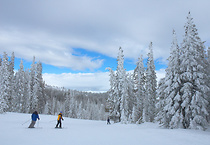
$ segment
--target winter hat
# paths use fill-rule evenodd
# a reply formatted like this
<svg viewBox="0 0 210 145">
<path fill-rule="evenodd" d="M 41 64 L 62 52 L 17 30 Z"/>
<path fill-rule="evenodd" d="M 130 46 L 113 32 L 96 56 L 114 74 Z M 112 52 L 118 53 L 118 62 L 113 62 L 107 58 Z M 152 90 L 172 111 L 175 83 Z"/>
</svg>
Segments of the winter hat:
<svg viewBox="0 0 210 145">
<path fill-rule="evenodd" d="M 62 111 L 59 112 L 62 113 Z"/>
</svg>

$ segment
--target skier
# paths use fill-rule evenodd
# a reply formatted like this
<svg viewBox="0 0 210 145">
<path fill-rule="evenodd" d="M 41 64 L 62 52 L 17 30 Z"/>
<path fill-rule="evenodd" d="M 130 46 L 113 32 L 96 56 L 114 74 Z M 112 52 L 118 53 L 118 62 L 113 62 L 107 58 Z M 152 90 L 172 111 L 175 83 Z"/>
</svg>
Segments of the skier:
<svg viewBox="0 0 210 145">
<path fill-rule="evenodd" d="M 107 123 L 108 124 L 112 124 L 110 122 L 110 118 L 108 116 Z"/>
<path fill-rule="evenodd" d="M 33 112 L 33 114 L 31 115 L 31 119 L 32 119 L 31 123 L 28 128 L 34 128 L 35 122 L 36 124 L 37 119 L 40 120 L 39 116 L 37 111 Z"/>
<path fill-rule="evenodd" d="M 61 110 L 58 116 L 57 123 L 57 124 L 55 128 L 58 128 L 59 125 L 59 128 L 63 128 L 60 126 L 62 125 L 61 120 L 64 120 L 62 116 L 62 111 Z"/>
</svg>

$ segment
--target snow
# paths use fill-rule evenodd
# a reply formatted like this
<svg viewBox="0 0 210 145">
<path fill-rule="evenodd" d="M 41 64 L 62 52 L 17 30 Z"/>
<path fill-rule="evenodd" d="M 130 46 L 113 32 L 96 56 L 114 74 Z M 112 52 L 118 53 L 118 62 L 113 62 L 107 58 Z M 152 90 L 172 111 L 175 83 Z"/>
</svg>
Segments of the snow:
<svg viewBox="0 0 210 145">
<path fill-rule="evenodd" d="M 0 114 L 0 139 L 2 145 L 59 145 L 57 144 L 68 145 L 70 144 L 75 145 L 209 145 L 210 141 L 210 128 L 205 131 L 196 130 L 172 129 L 163 129 L 159 127 L 157 123 L 146 123 L 138 125 L 127 124 L 121 124 L 119 123 L 115 124 L 107 125 L 105 121 L 96 121 L 73 119 L 64 117 L 63 125 L 64 129 L 55 129 L 56 122 L 57 116 L 49 115 L 44 115 L 40 114 L 41 121 L 37 121 L 34 129 L 27 129 L 28 125 L 29 127 L 31 114 L 9 113 L 4 114 Z M 28 120 L 27 124 L 25 122 Z"/>
</svg>

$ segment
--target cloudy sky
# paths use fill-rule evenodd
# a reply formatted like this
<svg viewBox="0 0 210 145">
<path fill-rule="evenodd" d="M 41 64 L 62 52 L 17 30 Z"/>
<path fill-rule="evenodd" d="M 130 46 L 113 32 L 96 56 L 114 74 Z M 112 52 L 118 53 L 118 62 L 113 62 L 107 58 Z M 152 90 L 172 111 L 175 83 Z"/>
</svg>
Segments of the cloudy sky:
<svg viewBox="0 0 210 145">
<path fill-rule="evenodd" d="M 172 30 L 175 29 L 180 44 L 182 41 L 184 33 L 184 26 L 189 11 L 190 11 L 197 29 L 202 41 L 206 41 L 206 47 L 210 46 L 210 13 L 210 0 L 114 0 L 17 0 L 0 0 L 0 56 L 5 51 L 9 56 L 14 51 L 16 56 L 15 65 L 15 69 L 19 69 L 20 59 L 23 58 L 25 69 L 29 68 L 34 55 L 37 61 L 41 61 L 43 65 L 43 77 L 47 84 L 57 86 L 87 91 L 107 91 L 109 88 L 109 73 L 105 70 L 108 66 L 116 70 L 117 63 L 116 58 L 120 45 L 124 51 L 126 70 L 130 71 L 134 69 L 137 58 L 141 55 L 146 59 L 147 56 L 149 43 L 153 41 L 153 47 L 155 62 L 158 78 L 163 77 L 167 64 L 166 60 L 169 54 L 172 38 Z"/>
</svg>

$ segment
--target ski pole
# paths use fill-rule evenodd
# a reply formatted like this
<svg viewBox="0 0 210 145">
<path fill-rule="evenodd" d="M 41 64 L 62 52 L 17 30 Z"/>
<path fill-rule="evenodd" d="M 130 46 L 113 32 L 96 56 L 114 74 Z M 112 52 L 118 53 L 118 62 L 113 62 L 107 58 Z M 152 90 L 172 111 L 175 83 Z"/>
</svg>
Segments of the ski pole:
<svg viewBox="0 0 210 145">
<path fill-rule="evenodd" d="M 21 124 L 23 125 L 30 121 L 30 119 L 25 122 Z"/>
</svg>

